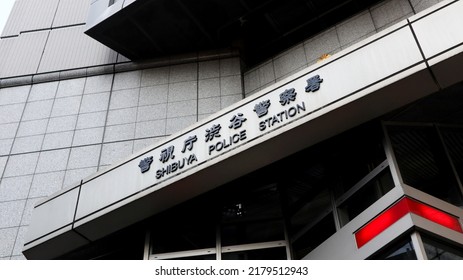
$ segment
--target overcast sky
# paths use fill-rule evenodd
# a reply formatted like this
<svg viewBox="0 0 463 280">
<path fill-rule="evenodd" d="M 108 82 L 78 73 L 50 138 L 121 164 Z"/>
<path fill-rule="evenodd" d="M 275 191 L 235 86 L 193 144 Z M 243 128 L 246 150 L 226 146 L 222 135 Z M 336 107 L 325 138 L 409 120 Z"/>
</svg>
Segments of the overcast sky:
<svg viewBox="0 0 463 280">
<path fill-rule="evenodd" d="M 8 18 L 8 16 L 15 1 L 16 0 L 0 0 L 0 34 L 2 33 L 4 26 Z"/>
</svg>

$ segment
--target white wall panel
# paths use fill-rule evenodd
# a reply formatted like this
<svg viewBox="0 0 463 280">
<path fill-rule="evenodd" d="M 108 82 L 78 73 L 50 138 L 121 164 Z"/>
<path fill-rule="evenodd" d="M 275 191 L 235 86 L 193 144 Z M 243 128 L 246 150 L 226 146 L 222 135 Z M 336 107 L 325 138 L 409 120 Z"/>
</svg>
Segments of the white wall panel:
<svg viewBox="0 0 463 280">
<path fill-rule="evenodd" d="M 84 25 L 69 28 L 57 29 L 52 30 L 45 49 L 42 61 L 39 68 L 39 72 L 44 72 L 55 71 L 106 64 L 111 63 L 115 63 L 117 57 L 116 53 L 83 33 L 85 27 Z"/>
<path fill-rule="evenodd" d="M 19 35 L 22 32 L 42 29 L 51 28 L 59 0 L 17 0 L 12 10 L 11 14 L 2 34 L 2 37 Z M 80 1 L 84 0 L 77 0 Z"/>
<path fill-rule="evenodd" d="M 413 28 L 415 31 L 416 35 L 425 55 L 428 59 L 438 54 L 463 43 L 463 34 L 462 30 L 463 22 L 463 1 L 457 1 L 455 3 L 427 16 L 412 23 Z M 418 15 L 410 20 L 413 20 L 421 15 Z"/>
<path fill-rule="evenodd" d="M 57 12 L 55 18 L 53 22 L 53 27 L 67 26 L 70 25 L 81 24 L 85 23 L 88 14 L 88 10 L 90 6 L 90 2 L 87 0 L 60 0 Z"/>
<path fill-rule="evenodd" d="M 21 34 L 19 37 L 10 38 L 1 40 L 0 47 L 2 51 L 0 55 L 2 58 L 0 68 L 0 77 L 10 77 L 22 75 L 35 74 L 37 70 L 47 38 L 49 31 L 42 31 L 38 32 L 34 32 Z"/>
</svg>

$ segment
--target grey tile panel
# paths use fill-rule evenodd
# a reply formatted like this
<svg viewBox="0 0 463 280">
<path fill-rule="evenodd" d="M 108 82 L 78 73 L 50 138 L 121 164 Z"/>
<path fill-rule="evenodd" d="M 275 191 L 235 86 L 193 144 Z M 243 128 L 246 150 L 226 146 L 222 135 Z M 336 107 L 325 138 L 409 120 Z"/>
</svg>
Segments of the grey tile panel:
<svg viewBox="0 0 463 280">
<path fill-rule="evenodd" d="M 6 178 L 2 179 L 0 183 L 0 202 L 16 200 L 27 199 L 33 176 L 28 174 L 27 176 L 23 176 Z"/>
<path fill-rule="evenodd" d="M 199 79 L 218 78 L 220 75 L 220 61 L 218 60 L 211 60 L 213 61 L 209 61 L 201 62 L 199 64 Z M 223 68 L 226 73 L 226 69 L 224 64 Z"/>
<path fill-rule="evenodd" d="M 243 96 L 240 94 L 234 94 L 236 95 L 232 95 L 222 96 L 221 99 L 221 109 L 223 109 L 234 104 L 239 101 L 243 99 Z"/>
<path fill-rule="evenodd" d="M 39 197 L 37 198 L 31 198 L 27 199 L 25 207 L 21 221 L 21 226 L 25 226 L 29 225 L 32 215 L 32 213 L 34 206 L 44 199 L 46 197 Z"/>
<path fill-rule="evenodd" d="M 131 124 L 126 124 L 110 126 L 107 126 L 104 135 L 104 142 L 109 142 L 127 140 L 132 139 L 134 138 L 136 125 L 135 123 L 129 123 Z"/>
<path fill-rule="evenodd" d="M 13 227 L 19 226 L 20 224 L 22 215 L 25 207 L 26 201 L 27 200 L 15 200 L 17 201 L 4 202 L 0 202 L 0 213 L 2 213 L 2 215 L 0 215 L 0 228 Z"/>
<path fill-rule="evenodd" d="M 158 104 L 167 102 L 168 90 L 168 85 L 166 84 L 164 85 L 159 85 L 155 86 L 143 87 L 140 89 L 139 106 Z"/>
<path fill-rule="evenodd" d="M 172 102 L 168 103 L 167 106 L 167 118 L 181 117 L 186 116 L 196 115 L 197 113 L 197 100 L 185 100 L 187 101 Z"/>
<path fill-rule="evenodd" d="M 49 119 L 49 121 L 47 129 L 47 133 L 52 133 L 68 131 L 74 130 L 76 126 L 77 119 L 77 115 L 69 115 L 71 116 L 54 117 Z"/>
<path fill-rule="evenodd" d="M 93 146 L 76 147 L 71 149 L 71 151 L 68 164 L 67 169 L 76 169 L 83 168 L 94 167 L 98 166 L 98 163 L 100 155 L 101 145 L 91 145 Z"/>
<path fill-rule="evenodd" d="M 65 171 L 60 171 L 58 172 L 54 172 L 39 174 L 34 175 L 34 178 L 30 190 L 29 194 L 29 198 L 35 198 L 48 196 L 60 190 L 64 181 Z"/>
<path fill-rule="evenodd" d="M 160 67 L 156 68 L 148 69 L 142 71 L 141 85 L 142 87 L 166 84 L 169 82 L 169 67 Z"/>
<path fill-rule="evenodd" d="M 10 152 L 13 142 L 14 139 L 13 138 L 11 139 L 6 139 L 0 140 L 0 155 L 2 156 L 11 154 L 10 153 Z"/>
<path fill-rule="evenodd" d="M 113 89 L 114 91 L 123 89 L 127 89 L 136 88 L 140 87 L 141 80 L 141 76 L 142 72 L 140 71 L 132 71 L 128 72 L 116 73 L 114 78 Z"/>
<path fill-rule="evenodd" d="M 67 26 L 76 24 L 80 24 L 85 23 L 90 5 L 90 1 L 74 0 L 60 0 L 53 23 L 53 27 Z"/>
<path fill-rule="evenodd" d="M 81 102 L 82 97 L 80 96 L 71 96 L 73 97 L 60 98 L 55 100 L 51 114 L 51 117 L 57 117 L 61 116 L 74 115 L 78 114 Z"/>
<path fill-rule="evenodd" d="M 162 119 L 160 120 L 156 120 L 136 123 L 135 138 L 141 138 L 150 137 L 163 136 L 165 135 L 166 127 L 166 119 Z"/>
<path fill-rule="evenodd" d="M 42 146 L 42 150 L 49 150 L 70 147 L 72 143 L 74 135 L 74 131 L 64 131 L 66 132 L 62 132 L 47 134 L 45 135 Z"/>
<path fill-rule="evenodd" d="M 15 155 L 10 156 L 6 167 L 4 173 L 3 178 L 34 174 L 39 155 L 39 153 L 27 153 L 29 154 Z"/>
<path fill-rule="evenodd" d="M 443 0 L 410 0 L 411 3 L 416 13 L 420 12 L 442 1 Z"/>
<path fill-rule="evenodd" d="M 20 123 L 18 131 L 16 137 L 21 137 L 45 134 L 47 128 L 48 120 L 49 119 L 39 119 L 41 120 L 25 121 Z"/>
<path fill-rule="evenodd" d="M 97 167 L 91 167 L 89 168 L 74 169 L 68 170 L 66 171 L 64 180 L 63 187 L 67 187 L 72 185 L 76 185 L 78 183 L 83 179 L 97 172 Z"/>
<path fill-rule="evenodd" d="M 162 119 L 167 117 L 167 104 L 165 103 L 161 103 L 163 104 L 158 104 L 146 106 L 142 106 L 138 107 L 137 118 L 137 122 L 156 120 Z"/>
<path fill-rule="evenodd" d="M 237 94 L 241 94 L 242 92 L 242 82 L 241 75 L 236 75 L 232 76 L 220 77 L 220 92 L 221 96 Z"/>
<path fill-rule="evenodd" d="M 169 79 L 169 83 L 175 83 L 180 82 L 193 81 L 197 80 L 197 63 L 191 63 L 189 64 L 185 64 L 175 65 L 170 67 Z"/>
<path fill-rule="evenodd" d="M 80 113 L 87 113 L 98 112 L 107 110 L 110 94 L 109 92 L 102 92 L 104 93 L 88 94 L 84 95 L 82 101 L 80 108 Z"/>
<path fill-rule="evenodd" d="M 342 47 L 349 44 L 370 33 L 375 31 L 375 27 L 370 13 L 367 11 L 353 17 L 345 22 L 342 23 L 337 26 L 337 31 L 341 45 Z"/>
<path fill-rule="evenodd" d="M 123 142 L 111 143 L 103 145 L 100 165 L 108 165 L 123 159 L 128 156 L 132 154 L 133 150 L 133 141 L 125 141 Z"/>
<path fill-rule="evenodd" d="M 36 84 L 33 85 L 28 99 L 29 102 L 33 101 L 46 100 L 55 98 L 59 82 L 55 81 L 57 82 L 51 82 Z"/>
<path fill-rule="evenodd" d="M 275 72 L 275 76 L 278 78 L 291 74 L 298 70 L 307 64 L 304 48 L 301 43 L 301 45 L 294 47 L 288 51 L 280 55 L 274 59 Z"/>
<path fill-rule="evenodd" d="M 19 124 L 20 123 L 10 123 L 6 124 L 0 124 L 0 140 L 5 139 L 14 138 L 16 134 Z"/>
<path fill-rule="evenodd" d="M 30 136 L 26 137 L 16 138 L 13 145 L 11 153 L 13 154 L 26 153 L 38 151 L 40 151 L 44 137 L 44 135 L 37 135 L 33 136 Z"/>
<path fill-rule="evenodd" d="M 221 104 L 221 98 L 219 97 L 211 97 L 213 98 L 209 98 L 199 99 L 198 104 L 198 114 L 208 114 L 216 112 L 219 110 L 220 110 Z"/>
<path fill-rule="evenodd" d="M 105 111 L 100 111 L 102 112 L 87 113 L 83 114 L 79 114 L 78 118 L 77 123 L 76 129 L 83 129 L 88 128 L 101 127 L 105 126 L 107 112 Z M 85 100 L 85 95 L 84 98 Z"/>
<path fill-rule="evenodd" d="M 237 57 L 233 58 L 223 59 L 220 60 L 220 76 L 224 76 L 239 75 L 241 74 L 241 71 L 240 66 L 241 68 L 240 59 Z"/>
<path fill-rule="evenodd" d="M 22 121 L 35 120 L 42 119 L 50 117 L 51 111 L 54 101 L 55 100 L 44 100 L 40 101 L 28 102 L 26 105 L 22 119 Z"/>
<path fill-rule="evenodd" d="M 111 110 L 108 112 L 107 123 L 108 126 L 113 125 L 129 123 L 133 123 L 136 121 L 137 117 L 137 108 L 135 107 L 133 108 L 127 108 L 123 109 Z"/>
<path fill-rule="evenodd" d="M 409 0 L 388 0 L 390 1 L 385 1 L 375 6 L 370 9 L 371 15 L 376 29 L 380 30 L 386 27 L 390 26 L 398 21 L 410 16 L 414 14 L 411 6 Z"/>
<path fill-rule="evenodd" d="M 189 81 L 185 82 L 182 82 L 170 84 L 169 85 L 168 101 L 171 102 L 187 100 L 196 99 L 197 97 L 197 88 L 198 82 L 196 81 Z"/>
<path fill-rule="evenodd" d="M 184 117 L 179 117 L 175 118 L 167 119 L 166 128 L 166 135 L 169 135 L 178 132 L 183 129 L 193 124 L 197 121 L 197 116 L 188 116 Z"/>
<path fill-rule="evenodd" d="M 113 78 L 113 74 L 109 74 L 107 75 L 100 75 L 88 77 L 87 78 L 84 91 L 84 94 L 94 93 L 109 92 L 111 89 Z"/>
<path fill-rule="evenodd" d="M 85 26 L 82 26 L 54 29 L 50 31 L 50 35 L 45 48 L 38 72 L 47 72 L 56 71 L 64 69 L 69 69 L 116 63 L 116 53 L 105 46 L 89 37 L 83 33 Z"/>
<path fill-rule="evenodd" d="M 10 228 L 0 229 L 0 257 L 7 257 L 11 256 L 19 227 L 14 227 L 14 228 Z"/>
<path fill-rule="evenodd" d="M 40 155 L 35 172 L 35 174 L 44 173 L 67 170 L 66 169 L 70 152 L 70 149 L 60 149 L 58 150 L 44 151 L 40 153 Z"/>
<path fill-rule="evenodd" d="M 82 95 L 86 80 L 86 78 L 79 78 L 77 79 L 61 80 L 59 83 L 58 89 L 57 91 L 56 98 L 68 97 L 71 96 Z"/>
<path fill-rule="evenodd" d="M 207 98 L 211 97 L 220 96 L 220 79 L 218 78 L 213 78 L 209 79 L 199 80 L 198 90 L 199 92 L 198 94 L 199 98 Z"/>
<path fill-rule="evenodd" d="M 73 142 L 73 146 L 77 146 L 95 144 L 101 143 L 103 139 L 104 127 L 99 127 L 95 128 L 91 128 L 79 130 L 76 130 L 74 136 Z"/>
<path fill-rule="evenodd" d="M 154 138 L 150 138 L 135 140 L 134 143 L 133 151 L 134 153 L 138 152 L 147 147 L 156 143 L 157 142 L 158 142 L 165 138 L 163 137 L 158 137 Z"/>
<path fill-rule="evenodd" d="M 308 62 L 312 64 L 316 62 L 322 55 L 327 54 L 331 55 L 340 50 L 341 46 L 338 36 L 336 28 L 331 28 L 326 31 L 320 34 L 315 37 L 304 42 L 304 46 Z"/>
<path fill-rule="evenodd" d="M 132 88 L 134 89 L 129 89 L 113 91 L 111 95 L 111 98 L 109 108 L 109 110 L 126 108 L 135 107 L 138 105 L 139 93 L 140 89 L 138 88 Z"/>
<path fill-rule="evenodd" d="M 1 177 L 5 168 L 8 157 L 6 156 L 2 157 L 0 157 L 0 175 Z"/>
<path fill-rule="evenodd" d="M 6 24 L 1 37 L 18 35 L 21 32 L 51 28 L 59 0 L 42 0 L 38 1 L 34 0 L 22 0 L 16 2 L 12 9 L 10 17 Z"/>
<path fill-rule="evenodd" d="M 12 254 L 12 256 L 22 257 L 22 248 L 24 244 L 25 238 L 27 231 L 28 226 L 24 226 L 20 227 L 16 238 L 15 243 Z"/>
<path fill-rule="evenodd" d="M 16 87 L 4 88 L 0 89 L 0 106 L 2 105 L 6 105 L 26 102 L 27 99 L 29 94 L 30 88 L 30 86 L 19 86 L 21 87 Z"/>
</svg>

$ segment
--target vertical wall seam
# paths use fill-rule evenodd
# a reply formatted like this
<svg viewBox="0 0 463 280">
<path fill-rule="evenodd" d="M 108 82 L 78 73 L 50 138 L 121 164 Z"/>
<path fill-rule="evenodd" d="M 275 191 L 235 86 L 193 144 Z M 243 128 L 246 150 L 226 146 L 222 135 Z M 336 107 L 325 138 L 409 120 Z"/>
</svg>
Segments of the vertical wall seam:
<svg viewBox="0 0 463 280">
<path fill-rule="evenodd" d="M 31 181 L 26 199 L 24 205 L 20 221 L 19 220 L 18 230 L 16 234 L 15 241 L 12 248 L 10 255 L 10 259 L 13 255 L 13 252 L 18 240 L 19 233 L 26 209 L 27 203 L 35 176 L 35 174 L 40 156 L 40 151 L 34 153 L 38 153 L 38 155 Z M 8 166 L 8 163 L 11 156 L 10 155 L 15 143 L 21 122 L 25 112 L 26 106 L 28 102 L 32 88 L 32 84 L 29 89 L 29 92 L 26 101 L 24 105 L 23 111 L 17 127 L 13 142 L 10 148 L 10 151 L 7 160 L 5 164 L 5 167 L 1 178 L 3 179 L 4 174 Z M 43 141 L 42 139 L 42 143 L 43 145 Z M 33 154 L 34 152 L 30 153 Z"/>
<path fill-rule="evenodd" d="M 102 140 L 101 144 L 99 144 L 100 146 L 99 158 L 98 159 L 97 168 L 98 172 L 100 170 L 100 166 L 103 148 L 103 145 L 106 133 L 109 112 L 113 91 L 114 86 L 115 78 L 116 73 L 114 73 L 115 69 L 115 65 L 113 65 L 112 81 L 111 84 L 108 102 L 106 111 L 106 115 L 103 133 Z"/>
<path fill-rule="evenodd" d="M 432 70 L 425 55 L 423 50 L 421 46 L 414 30 L 412 24 L 408 18 L 407 21 L 407 22 L 410 29 L 412 33 L 414 39 L 417 45 L 428 70 L 433 80 L 439 89 L 440 90 L 442 90 L 442 88 L 440 84 Z"/>
</svg>

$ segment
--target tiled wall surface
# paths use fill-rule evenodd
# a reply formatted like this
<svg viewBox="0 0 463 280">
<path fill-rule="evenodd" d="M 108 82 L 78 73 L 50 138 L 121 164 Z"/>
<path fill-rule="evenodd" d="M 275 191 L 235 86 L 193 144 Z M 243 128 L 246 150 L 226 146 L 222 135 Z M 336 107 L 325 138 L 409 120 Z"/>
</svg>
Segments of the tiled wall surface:
<svg viewBox="0 0 463 280">
<path fill-rule="evenodd" d="M 322 55 L 327 54 L 332 55 L 380 31 L 394 24 L 443 1 L 444 0 L 387 0 L 355 16 L 307 40 L 276 56 L 254 68 L 247 71 L 244 75 L 244 81 L 245 95 L 248 96 L 278 81 L 283 79 L 300 70 L 308 66 L 316 63 Z"/>
<path fill-rule="evenodd" d="M 205 117 L 242 99 L 244 94 L 250 95 L 316 62 L 322 54 L 333 54 L 441 1 L 437 0 L 388 0 L 351 18 L 245 72 L 243 79 L 239 58 L 220 59 L 112 74 L 87 77 L 0 89 L 0 259 L 23 259 L 21 251 L 32 208 L 41 199 L 93 173 L 130 154 L 188 126 Z M 23 63 L 14 56 L 5 53 L 19 51 L 18 42 L 23 39 L 22 54 L 35 54 L 28 51 L 30 36 L 40 37 L 45 31 L 51 47 L 54 41 L 50 31 L 64 38 L 80 27 L 81 16 L 67 19 L 65 15 L 69 10 L 57 3 L 75 4 L 79 11 L 85 10 L 86 6 L 67 1 L 46 0 L 49 5 L 55 5 L 59 16 L 54 20 L 36 22 L 48 29 L 50 24 L 65 24 L 67 20 L 73 21 L 74 27 L 25 33 L 19 36 L 15 33 L 23 27 L 20 21 L 12 22 L 3 35 L 17 36 L 0 39 L 0 61 L 4 62 L 0 68 L 0 73 L 35 73 L 39 66 L 52 72 L 54 63 L 48 65 L 49 59 L 54 59 L 53 50 L 47 57 L 47 49 L 42 57 L 42 47 L 36 61 L 23 55 L 18 57 L 32 62 L 32 64 Z M 101 49 L 99 55 L 92 52 L 93 47 L 82 53 L 74 52 L 70 44 L 66 52 L 80 55 L 69 60 L 59 68 L 84 67 L 116 62 L 115 54 L 110 50 Z M 32 69 L 14 69 L 18 64 L 22 67 L 33 65 Z M 90 59 L 82 64 L 87 54 Z"/>
<path fill-rule="evenodd" d="M 243 95 L 239 57 L 216 60 L 82 78 L 0 89 L 0 258 L 22 259 L 21 250 L 33 206 L 41 199 L 115 162 L 184 128 L 209 115 L 242 99 Z"/>
</svg>

